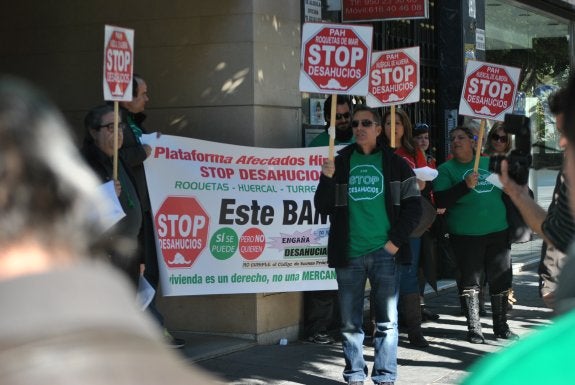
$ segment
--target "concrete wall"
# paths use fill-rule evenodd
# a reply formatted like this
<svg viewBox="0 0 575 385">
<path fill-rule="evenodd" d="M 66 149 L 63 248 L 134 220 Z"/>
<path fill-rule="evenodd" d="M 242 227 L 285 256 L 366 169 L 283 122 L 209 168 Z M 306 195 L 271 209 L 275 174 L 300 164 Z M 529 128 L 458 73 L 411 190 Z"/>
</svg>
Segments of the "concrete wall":
<svg viewBox="0 0 575 385">
<path fill-rule="evenodd" d="M 299 0 L 277 1 L 258 0 L 178 1 L 161 2 L 149 0 L 98 1 L 94 0 L 52 2 L 25 0 L 17 2 L 4 2 L 0 7 L 0 73 L 15 73 L 30 79 L 44 88 L 52 96 L 81 135 L 81 123 L 86 111 L 91 107 L 102 102 L 102 75 L 104 24 L 111 24 L 135 29 L 135 70 L 147 79 L 151 99 L 148 109 L 148 128 L 168 133 L 236 144 L 272 147 L 296 147 L 301 141 L 300 94 L 298 88 L 300 29 L 300 15 Z"/>
<path fill-rule="evenodd" d="M 297 147 L 301 141 L 301 99 L 298 87 L 300 51 L 300 0 L 271 1 L 267 0 L 172 0 L 168 1 L 138 0 L 103 1 L 97 0 L 74 1 L 70 0 L 48 1 L 21 0 L 0 3 L 0 73 L 13 73 L 29 79 L 44 88 L 60 107 L 77 133 L 78 141 L 83 135 L 82 122 L 87 109 L 102 102 L 102 71 L 105 23 L 135 29 L 135 70 L 148 81 L 150 101 L 146 126 L 149 130 L 233 144 L 267 147 Z M 276 336 L 295 338 L 301 318 L 301 293 L 272 294 L 174 297 L 161 300 L 159 304 L 166 314 L 167 325 L 172 329 L 238 335 L 264 342 L 275 342 Z"/>
</svg>

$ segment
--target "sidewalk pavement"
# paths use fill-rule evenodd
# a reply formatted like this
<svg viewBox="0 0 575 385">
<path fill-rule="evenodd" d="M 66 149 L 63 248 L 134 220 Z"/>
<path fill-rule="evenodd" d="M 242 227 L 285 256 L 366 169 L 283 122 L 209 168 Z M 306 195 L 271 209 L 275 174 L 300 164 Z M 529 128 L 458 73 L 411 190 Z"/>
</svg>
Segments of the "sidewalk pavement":
<svg viewBox="0 0 575 385">
<path fill-rule="evenodd" d="M 334 385 L 343 383 L 342 372 L 344 365 L 341 344 L 321 345 L 299 341 L 290 342 L 286 345 L 257 345 L 252 342 L 233 338 L 181 333 L 173 333 L 179 337 L 186 339 L 187 345 L 182 352 L 190 360 L 233 385 L 289 385 L 294 384 L 317 385 Z M 395 385 L 446 384 L 458 384 L 465 375 L 471 364 L 486 354 L 501 349 L 511 342 L 493 339 L 490 306 L 487 299 L 488 316 L 481 318 L 487 343 L 478 345 L 466 342 L 466 319 L 460 315 L 460 305 L 453 281 L 441 281 L 438 294 L 432 291 L 426 293 L 426 303 L 429 308 L 442 316 L 438 321 L 423 323 L 423 331 L 431 346 L 426 349 L 415 349 L 410 347 L 405 333 L 400 333 L 398 356 L 398 379 Z M 550 310 L 545 308 L 539 296 L 536 269 L 539 259 L 541 239 L 513 246 L 512 251 L 514 274 L 514 288 L 517 301 L 509 316 L 509 324 L 512 330 L 521 336 L 531 332 L 535 328 L 549 323 L 552 315 Z M 373 363 L 373 348 L 364 346 L 364 352 L 370 371 Z"/>
</svg>

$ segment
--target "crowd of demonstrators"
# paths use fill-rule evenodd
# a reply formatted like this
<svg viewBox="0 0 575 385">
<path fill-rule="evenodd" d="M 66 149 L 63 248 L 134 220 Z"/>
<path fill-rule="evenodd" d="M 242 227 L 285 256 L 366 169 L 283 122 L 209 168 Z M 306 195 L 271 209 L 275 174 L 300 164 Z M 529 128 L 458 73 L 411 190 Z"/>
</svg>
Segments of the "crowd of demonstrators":
<svg viewBox="0 0 575 385">
<path fill-rule="evenodd" d="M 474 171 L 475 147 L 474 134 L 468 127 L 458 126 L 449 133 L 453 158 L 438 167 L 439 174 L 434 183 L 434 191 L 438 207 L 446 208 L 446 219 L 452 247 L 456 257 L 460 275 L 458 286 L 468 324 L 468 332 L 467 339 L 472 343 L 484 343 L 479 312 L 479 290 L 482 284 L 482 277 L 485 272 L 491 297 L 493 328 L 496 338 L 508 339 L 517 337 L 509 328 L 507 322 L 508 292 L 511 287 L 512 272 L 506 210 L 502 197 L 503 192 L 494 186 L 486 179 L 487 175 Z M 488 170 L 489 157 L 480 157 L 479 169 Z"/>
<path fill-rule="evenodd" d="M 575 372 L 567 370 L 572 360 L 572 348 L 575 341 L 575 282 L 572 278 L 575 271 L 575 246 L 571 238 L 567 252 L 566 261 L 553 285 L 557 284 L 557 289 L 550 292 L 551 298 L 546 298 L 546 303 L 551 303 L 559 317 L 553 318 L 553 323 L 542 328 L 499 352 L 486 356 L 471 368 L 471 374 L 463 381 L 463 385 L 494 385 L 514 383 L 541 382 L 559 384 L 575 383 Z M 553 230 L 561 233 L 548 236 L 543 218 L 552 216 L 553 211 L 561 210 L 564 215 L 547 224 L 553 226 L 567 220 L 566 215 L 569 211 L 571 219 L 575 216 L 575 75 L 572 73 L 567 86 L 551 98 L 551 112 L 557 116 L 557 128 L 564 136 L 559 144 L 565 148 L 564 165 L 560 174 L 554 195 L 555 208 L 550 208 L 547 215 L 530 200 L 524 188 L 520 189 L 518 197 L 514 201 L 521 210 L 522 204 L 531 205 L 531 210 L 539 213 L 530 218 L 526 218 L 527 223 L 531 220 L 534 230 L 538 225 L 547 245 L 547 255 L 549 249 L 564 241 L 551 238 L 556 235 L 560 238 L 570 235 L 560 227 Z M 503 184 L 509 178 L 507 161 L 502 161 L 500 178 Z M 505 190 L 513 196 L 515 185 L 505 185 Z M 565 197 L 567 198 L 569 208 L 565 206 Z M 545 368 L 541 370 L 532 368 Z"/>
<path fill-rule="evenodd" d="M 138 234 L 139 263 L 143 260 L 144 268 L 143 276 L 154 289 L 155 294 L 148 308 L 163 329 L 166 340 L 172 348 L 180 348 L 184 346 L 185 341 L 172 336 L 164 325 L 164 317 L 156 306 L 156 300 L 159 287 L 159 269 L 151 208 L 144 165 L 144 161 L 151 155 L 152 149 L 149 145 L 142 143 L 142 136 L 148 133 L 143 124 L 146 118 L 144 111 L 149 100 L 148 85 L 141 75 L 133 74 L 132 100 L 120 102 L 120 114 L 124 122 L 123 137 L 123 144 L 119 150 L 119 154 L 133 175 L 134 185 L 139 195 L 142 209 L 142 225 Z"/>
<path fill-rule="evenodd" d="M 419 279 L 419 270 L 421 243 L 420 236 L 410 236 L 411 264 L 401 266 L 400 281 L 399 314 L 400 323 L 405 324 L 410 344 L 416 347 L 424 348 L 430 345 L 423 335 L 421 327 L 422 320 Z M 392 129 L 395 134 L 395 153 L 404 159 L 411 169 L 427 167 L 427 160 L 425 154 L 420 148 L 415 146 L 412 135 L 412 124 L 406 112 L 398 108 L 395 113 L 395 127 L 391 127 L 391 111 L 387 111 L 383 116 L 384 128 L 384 134 L 381 139 L 390 144 Z M 424 196 L 429 197 L 431 184 L 418 179 L 417 181 L 418 187 Z"/>
<path fill-rule="evenodd" d="M 308 341 L 320 344 L 329 344 L 334 343 L 339 336 L 339 329 L 341 325 L 340 319 L 337 290 L 304 291 L 304 336 Z M 336 103 L 335 126 L 335 145 L 349 144 L 353 142 L 353 134 L 350 123 L 351 122 L 352 106 L 350 98 L 344 95 L 337 95 Z M 328 130 L 331 120 L 331 110 L 332 96 L 329 96 L 324 103 L 324 118 L 326 122 L 326 130 L 311 141 L 308 147 L 329 146 L 329 135 Z"/>
<path fill-rule="evenodd" d="M 339 151 L 335 160 L 325 160 L 314 198 L 316 210 L 330 217 L 330 228 L 328 240 L 328 265 L 336 270 L 342 321 L 342 345 L 345 361 L 343 376 L 347 384 L 360 385 L 368 376 L 368 369 L 363 354 L 363 311 L 365 286 L 368 278 L 374 295 L 375 319 L 375 331 L 373 339 L 374 357 L 371 378 L 375 384 L 393 384 L 397 376 L 397 346 L 398 342 L 397 309 L 400 264 L 409 262 L 411 258 L 409 235 L 417 225 L 421 214 L 420 194 L 414 173 L 403 159 L 391 151 L 388 147 L 378 144 L 377 138 L 382 132 L 381 118 L 377 110 L 363 106 L 356 106 L 353 113 L 352 125 L 355 142 Z M 346 188 L 347 194 L 337 194 L 342 188 Z"/>
<path fill-rule="evenodd" d="M 100 179 L 102 183 L 113 181 L 115 185 L 115 190 L 125 215 L 121 220 L 110 229 L 106 236 L 111 240 L 114 247 L 107 250 L 112 263 L 126 273 L 136 289 L 138 285 L 140 273 L 140 260 L 137 254 L 137 238 L 142 222 L 142 214 L 139 196 L 135 186 L 135 182 L 129 168 L 124 163 L 121 157 L 118 157 L 117 172 L 117 180 L 114 180 L 114 170 L 113 159 L 115 151 L 114 120 L 114 106 L 104 104 L 91 109 L 84 119 L 85 135 L 81 150 L 83 158 Z M 124 123 L 120 121 L 118 125 L 117 138 L 118 147 L 122 147 Z"/>
<path fill-rule="evenodd" d="M 5 77 L 0 80 L 0 305 L 4 312 L 0 320 L 0 384 L 63 384 L 67 383 L 98 384 L 140 384 L 151 383 L 190 384 L 209 384 L 222 383 L 183 360 L 165 347 L 159 330 L 151 320 L 136 307 L 134 291 L 126 277 L 104 260 L 106 252 L 96 245 L 97 235 L 104 228 L 98 225 L 99 180 L 82 159 L 71 138 L 70 132 L 61 115 L 52 104 L 32 86 L 20 80 Z M 93 128 L 93 138 L 100 135 L 99 130 L 108 131 L 109 116 L 104 112 L 98 128 Z"/>
</svg>

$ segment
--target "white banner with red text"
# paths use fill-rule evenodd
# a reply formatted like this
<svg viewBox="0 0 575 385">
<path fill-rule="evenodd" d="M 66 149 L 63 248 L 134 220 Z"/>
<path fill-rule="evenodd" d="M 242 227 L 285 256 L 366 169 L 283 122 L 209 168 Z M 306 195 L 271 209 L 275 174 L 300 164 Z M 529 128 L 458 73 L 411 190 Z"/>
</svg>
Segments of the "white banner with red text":
<svg viewBox="0 0 575 385">
<path fill-rule="evenodd" d="M 327 147 L 278 149 L 246 147 L 166 135 L 162 135 L 154 142 L 152 155 L 144 162 L 155 229 L 162 290 L 166 296 L 327 290 L 336 289 L 335 271 L 327 267 L 327 240 L 329 220 L 314 210 L 313 198 L 321 171 L 321 165 L 327 155 Z"/>
</svg>

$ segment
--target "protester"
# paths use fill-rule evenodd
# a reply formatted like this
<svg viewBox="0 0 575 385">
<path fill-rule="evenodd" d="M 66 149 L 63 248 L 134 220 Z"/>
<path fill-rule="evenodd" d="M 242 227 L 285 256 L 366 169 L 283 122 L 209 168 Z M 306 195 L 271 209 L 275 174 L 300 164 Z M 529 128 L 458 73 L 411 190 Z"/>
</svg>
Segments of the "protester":
<svg viewBox="0 0 575 385">
<path fill-rule="evenodd" d="M 499 155 L 506 155 L 510 151 L 511 147 L 511 135 L 505 131 L 504 126 L 502 122 L 495 122 L 487 134 L 487 140 L 484 148 L 483 153 L 488 156 Z"/>
<path fill-rule="evenodd" d="M 3 311 L 0 323 L 0 383 L 25 385 L 81 383 L 87 385 L 118 384 L 217 384 L 212 377 L 176 356 L 164 347 L 159 330 L 136 306 L 133 291 L 125 277 L 100 258 L 93 243 L 102 227 L 98 225 L 100 196 L 98 179 L 81 159 L 62 117 L 52 104 L 29 84 L 7 77 L 0 79 L 0 305 Z"/>
<path fill-rule="evenodd" d="M 348 144 L 353 142 L 353 134 L 351 131 L 349 126 L 351 117 L 352 109 L 351 101 L 349 97 L 344 95 L 337 95 L 336 106 L 335 138 L 334 142 L 336 145 L 343 144 Z M 332 96 L 329 96 L 324 103 L 324 118 L 326 122 L 325 131 L 316 136 L 307 147 L 329 146 L 329 134 L 328 130 L 331 122 L 331 110 Z"/>
<path fill-rule="evenodd" d="M 381 118 L 377 110 L 362 105 L 354 109 L 352 124 L 353 131 L 356 142 L 339 151 L 335 161 L 326 159 L 322 167 L 322 172 L 314 198 L 315 206 L 319 213 L 330 216 L 330 228 L 328 240 L 328 265 L 336 270 L 342 322 L 343 353 L 345 358 L 344 378 L 350 385 L 360 385 L 367 378 L 368 370 L 363 354 L 364 333 L 362 328 L 365 285 L 368 278 L 375 300 L 376 331 L 374 337 L 374 362 L 371 378 L 375 384 L 393 384 L 397 376 L 397 303 L 399 288 L 399 263 L 409 263 L 411 256 L 409 235 L 418 223 L 421 213 L 420 194 L 413 172 L 404 160 L 395 154 L 387 147 L 378 145 L 377 138 L 382 133 Z"/>
<path fill-rule="evenodd" d="M 430 345 L 423 335 L 421 327 L 422 319 L 419 282 L 418 275 L 420 259 L 421 241 L 419 236 L 410 236 L 410 246 L 412 254 L 410 264 L 401 267 L 400 278 L 399 317 L 406 326 L 410 344 L 416 347 L 424 348 Z M 424 152 L 415 145 L 412 136 L 412 124 L 406 112 L 401 109 L 395 109 L 395 127 L 391 128 L 391 111 L 387 111 L 383 116 L 385 139 L 391 141 L 392 128 L 395 134 L 395 153 L 403 158 L 412 169 L 426 167 L 427 161 Z M 426 190 L 426 181 L 417 179 L 418 187 L 426 198 L 430 200 L 431 182 Z"/>
<path fill-rule="evenodd" d="M 163 328 L 166 341 L 172 348 L 182 348 L 185 344 L 185 340 L 173 337 L 164 326 L 164 318 L 156 306 L 156 300 L 159 288 L 159 272 L 157 252 L 153 224 L 153 218 L 145 174 L 144 161 L 150 156 L 152 149 L 149 145 L 142 143 L 142 136 L 148 133 L 143 124 L 146 118 L 144 112 L 149 99 L 147 82 L 138 74 L 133 75 L 133 97 L 131 101 L 120 102 L 120 112 L 126 124 L 123 131 L 123 145 L 119 152 L 133 175 L 136 189 L 139 195 L 142 208 L 142 225 L 138 235 L 139 254 L 143 256 L 144 270 L 143 276 L 155 291 L 154 297 L 148 306 L 149 310 Z"/>
<path fill-rule="evenodd" d="M 436 161 L 435 157 L 433 155 L 432 150 L 430 146 L 430 129 L 428 124 L 424 123 L 418 123 L 414 126 L 413 133 L 413 137 L 415 145 L 421 149 L 424 153 L 426 157 L 428 167 L 435 169 L 437 168 Z"/>
<path fill-rule="evenodd" d="M 337 295 L 337 290 L 304 291 L 304 333 L 308 341 L 320 344 L 330 344 L 335 342 L 335 338 L 339 332 L 341 325 L 341 320 L 339 316 L 339 305 Z M 338 95 L 336 108 L 336 134 L 335 143 L 336 145 L 353 143 L 353 133 L 350 125 L 351 117 L 351 103 L 349 97 L 342 95 Z M 331 104 L 332 96 L 329 96 L 324 103 L 324 118 L 326 122 L 326 131 L 314 139 L 309 145 L 309 147 L 325 146 L 329 145 L 329 135 L 327 131 L 329 127 L 331 119 Z"/>
<path fill-rule="evenodd" d="M 426 274 L 426 271 L 432 270 L 434 272 L 433 277 L 437 277 L 437 268 L 435 265 L 435 261 L 431 254 L 434 251 L 430 250 L 434 245 L 430 230 L 428 230 L 421 236 L 421 246 L 419 270 L 418 276 L 421 311 L 421 316 L 422 322 L 429 321 L 434 321 L 440 318 L 439 314 L 435 313 L 426 307 L 424 295 L 427 280 L 432 281 Z M 430 150 L 430 127 L 425 123 L 417 123 L 414 128 L 413 133 L 414 144 L 425 154 L 426 158 L 427 166 L 433 169 L 437 168 L 435 158 Z M 421 193 L 423 197 L 429 200 L 432 205 L 435 205 L 432 188 L 430 188 L 426 194 Z M 436 213 L 441 216 L 445 210 L 439 208 Z"/>
<path fill-rule="evenodd" d="M 463 300 L 468 326 L 467 340 L 472 343 L 484 343 L 479 314 L 479 292 L 482 274 L 486 273 L 491 298 L 493 329 L 496 338 L 508 339 L 517 337 L 508 327 L 506 315 L 508 302 L 508 291 L 511 287 L 511 264 L 506 209 L 501 196 L 503 192 L 487 181 L 489 157 L 480 157 L 478 172 L 474 172 L 475 146 L 474 134 L 468 127 L 459 126 L 449 132 L 453 158 L 438 167 L 439 175 L 434 181 L 434 189 L 438 207 L 446 208 L 446 218 L 452 247 L 457 259 L 458 268 L 461 275 L 459 282 L 460 295 Z"/>
<path fill-rule="evenodd" d="M 86 130 L 81 152 L 85 160 L 99 177 L 102 183 L 114 181 L 117 194 L 125 215 L 107 234 L 114 243 L 121 246 L 117 249 L 109 249 L 108 253 L 113 264 L 125 272 L 137 289 L 140 273 L 140 261 L 137 255 L 137 238 L 142 222 L 142 214 L 139 196 L 135 188 L 133 178 L 128 168 L 120 157 L 118 157 L 117 172 L 117 179 L 114 180 L 113 160 L 115 150 L 114 143 L 114 108 L 109 105 L 101 105 L 90 110 L 86 116 L 84 122 Z M 119 122 L 117 143 L 118 147 L 122 146 L 124 122 Z"/>
</svg>

